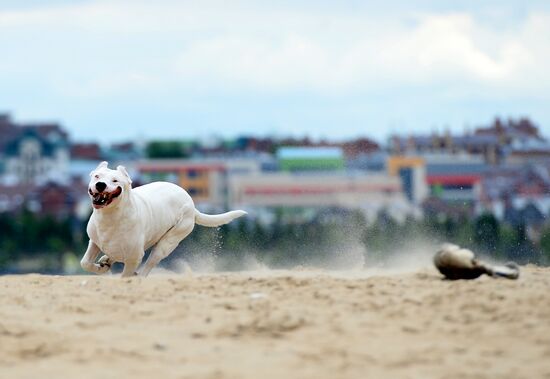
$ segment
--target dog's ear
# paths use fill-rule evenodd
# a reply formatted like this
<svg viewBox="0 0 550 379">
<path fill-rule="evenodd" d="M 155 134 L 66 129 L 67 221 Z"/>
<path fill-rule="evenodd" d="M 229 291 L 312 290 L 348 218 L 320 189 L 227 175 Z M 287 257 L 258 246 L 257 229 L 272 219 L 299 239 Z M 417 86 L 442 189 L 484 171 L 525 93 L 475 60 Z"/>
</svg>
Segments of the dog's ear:
<svg viewBox="0 0 550 379">
<path fill-rule="evenodd" d="M 117 167 L 117 171 L 118 171 L 124 175 L 127 179 L 129 184 L 132 184 L 132 181 L 125 167 L 121 165 L 120 165 L 118 166 Z"/>
<path fill-rule="evenodd" d="M 107 168 L 108 166 L 108 162 L 106 161 L 102 161 L 96 168 L 94 171 L 98 170 L 102 168 Z"/>
<path fill-rule="evenodd" d="M 90 172 L 90 176 L 92 176 L 94 172 L 102 168 L 107 168 L 108 166 L 108 162 L 106 161 L 102 161 L 95 169 Z"/>
</svg>

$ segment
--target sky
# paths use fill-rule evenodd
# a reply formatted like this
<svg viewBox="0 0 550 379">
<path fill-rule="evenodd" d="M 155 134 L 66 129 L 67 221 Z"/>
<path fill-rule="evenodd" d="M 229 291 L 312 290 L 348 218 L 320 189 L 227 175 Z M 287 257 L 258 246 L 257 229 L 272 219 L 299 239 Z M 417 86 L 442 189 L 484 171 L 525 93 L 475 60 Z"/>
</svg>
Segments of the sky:
<svg viewBox="0 0 550 379">
<path fill-rule="evenodd" d="M 449 129 L 456 133 L 489 123 L 496 117 L 530 117 L 550 138 L 550 1 L 456 1 L 434 0 L 339 1 L 307 0 L 257 1 L 94 0 L 88 1 L 0 0 L 0 112 L 9 112 L 17 122 L 59 121 L 70 133 L 73 140 L 107 142 L 137 139 L 172 138 L 200 138 L 205 140 L 239 135 L 284 136 L 343 139 L 365 136 L 382 141 L 391 134 L 424 134 Z"/>
</svg>

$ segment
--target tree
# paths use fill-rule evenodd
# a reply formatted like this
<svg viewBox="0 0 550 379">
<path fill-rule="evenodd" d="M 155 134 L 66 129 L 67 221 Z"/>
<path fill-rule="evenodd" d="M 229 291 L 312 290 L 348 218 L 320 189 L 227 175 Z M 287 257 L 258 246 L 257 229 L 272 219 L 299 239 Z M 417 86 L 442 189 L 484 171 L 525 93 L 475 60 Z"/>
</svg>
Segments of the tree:
<svg viewBox="0 0 550 379">
<path fill-rule="evenodd" d="M 527 233 L 527 228 L 525 224 L 520 224 L 515 227 L 515 236 L 514 241 L 508 253 L 508 257 L 513 260 L 521 264 L 532 263 L 536 263 L 540 260 L 539 254 L 532 242 L 529 239 Z"/>
<path fill-rule="evenodd" d="M 176 141 L 153 141 L 149 142 L 146 148 L 146 154 L 148 158 L 185 158 L 189 156 L 188 152 L 184 145 L 180 142 Z"/>
<path fill-rule="evenodd" d="M 16 231 L 16 227 L 14 218 L 8 214 L 2 213 L 0 216 L 0 268 L 4 267 L 8 265 L 10 261 L 16 259 L 17 249 L 17 242 L 15 233 Z"/>
<path fill-rule="evenodd" d="M 500 226 L 498 221 L 494 215 L 486 213 L 478 217 L 475 221 L 475 228 L 474 226 L 475 235 L 474 240 L 481 248 L 487 252 L 496 252 L 500 245 Z"/>
</svg>

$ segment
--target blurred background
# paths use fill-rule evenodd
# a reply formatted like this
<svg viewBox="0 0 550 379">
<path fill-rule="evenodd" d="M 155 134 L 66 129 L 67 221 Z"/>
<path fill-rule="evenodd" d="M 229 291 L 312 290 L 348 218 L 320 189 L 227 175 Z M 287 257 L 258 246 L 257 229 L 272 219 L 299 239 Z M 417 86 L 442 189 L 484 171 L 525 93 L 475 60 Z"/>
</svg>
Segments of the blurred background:
<svg viewBox="0 0 550 379">
<path fill-rule="evenodd" d="M 250 216 L 216 230 L 198 226 L 163 265 L 175 270 L 187 265 L 196 270 L 228 270 L 306 266 L 338 269 L 387 266 L 393 257 L 424 249 L 430 255 L 439 242 L 450 241 L 473 249 L 493 259 L 542 264 L 550 263 L 550 90 L 550 3 L 543 1 L 387 1 L 382 5 L 356 1 L 155 1 L 93 0 L 0 1 L 0 273 L 38 272 L 81 273 L 78 263 L 88 241 L 84 229 L 92 209 L 86 190 L 90 172 L 103 160 L 127 166 L 135 185 L 161 180 L 177 183 L 189 192 L 201 211 L 215 213 L 231 209 L 246 209 Z"/>
</svg>

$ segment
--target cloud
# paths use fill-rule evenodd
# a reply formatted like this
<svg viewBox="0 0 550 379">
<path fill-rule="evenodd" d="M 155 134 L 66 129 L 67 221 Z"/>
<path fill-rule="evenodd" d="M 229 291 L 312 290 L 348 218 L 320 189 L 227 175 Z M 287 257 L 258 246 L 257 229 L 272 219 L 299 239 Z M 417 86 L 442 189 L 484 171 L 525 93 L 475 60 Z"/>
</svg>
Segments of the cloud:
<svg viewBox="0 0 550 379">
<path fill-rule="evenodd" d="M 345 46 L 335 46 L 326 40 L 326 33 L 321 29 L 300 33 L 280 33 L 274 40 L 264 39 L 248 35 L 223 34 L 209 39 L 195 41 L 181 53 L 178 63 L 179 73 L 184 78 L 199 78 L 203 81 L 250 87 L 260 89 L 334 91 L 377 89 L 387 84 L 426 85 L 443 82 L 454 83 L 468 82 L 483 85 L 497 85 L 510 84 L 516 87 L 534 85 L 528 74 L 529 70 L 546 65 L 540 55 L 550 53 L 550 45 L 532 43 L 531 38 L 537 35 L 550 36 L 550 23 L 544 24 L 539 20 L 548 16 L 532 15 L 524 22 L 519 36 L 497 30 L 490 30 L 476 23 L 472 16 L 465 14 L 431 14 L 414 16 L 415 22 L 413 28 L 404 23 L 385 30 L 377 23 L 374 27 L 369 27 L 368 20 L 361 30 L 345 27 L 356 23 L 353 15 L 349 20 L 340 21 L 333 31 L 339 39 L 347 39 Z M 532 29 L 543 29 L 533 33 Z M 483 44 L 491 46 L 486 49 Z"/>
<path fill-rule="evenodd" d="M 513 30 L 494 28 L 466 12 L 414 13 L 410 11 L 380 14 L 362 10 L 355 12 L 340 8 L 336 11 L 329 9 L 280 8 L 242 3 L 230 7 L 224 2 L 185 3 L 177 2 L 161 3 L 113 1 L 97 1 L 78 4 L 0 12 L 0 30 L 14 39 L 32 33 L 38 36 L 34 46 L 14 46 L 3 65 L 5 72 L 25 64 L 23 50 L 45 51 L 44 73 L 58 77 L 63 76 L 61 91 L 72 93 L 68 88 L 72 83 L 76 84 L 74 94 L 80 88 L 93 89 L 87 93 L 100 95 L 134 89 L 136 85 L 158 87 L 161 82 L 171 87 L 179 85 L 201 90 L 214 86 L 225 90 L 288 91 L 318 91 L 322 93 L 362 92 L 396 85 L 427 86 L 443 83 L 506 87 L 516 90 L 530 89 L 542 83 L 531 73 L 536 72 L 545 76 L 544 84 L 548 85 L 548 76 L 543 69 L 550 54 L 550 46 L 543 41 L 550 33 L 550 15 L 546 13 L 531 13 Z M 39 41 L 49 35 L 51 44 L 41 46 Z M 131 74 L 126 73 L 126 67 L 131 67 Z"/>
<path fill-rule="evenodd" d="M 489 5 L 456 6 L 441 0 L 410 1 L 394 0 L 382 5 L 364 2 L 316 2 L 305 0 L 282 2 L 204 0 L 199 2 L 120 0 L 58 1 L 53 4 L 35 1 L 35 6 L 0 8 L 0 103 L 22 115 L 60 117 L 93 130 L 100 124 L 109 132 L 127 133 L 112 126 L 121 122 L 146 128 L 152 123 L 171 124 L 174 135 L 183 124 L 213 129 L 230 124 L 236 129 L 245 126 L 254 132 L 260 124 L 275 130 L 307 130 L 324 128 L 328 133 L 363 131 L 366 124 L 401 128 L 406 123 L 412 128 L 450 122 L 461 127 L 465 121 L 487 120 L 499 112 L 529 113 L 543 122 L 550 122 L 546 104 L 550 101 L 550 75 L 547 66 L 550 61 L 550 10 L 536 3 L 489 1 Z"/>
</svg>

